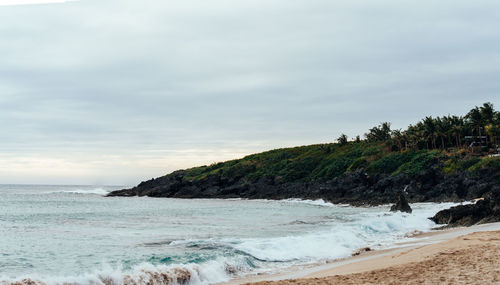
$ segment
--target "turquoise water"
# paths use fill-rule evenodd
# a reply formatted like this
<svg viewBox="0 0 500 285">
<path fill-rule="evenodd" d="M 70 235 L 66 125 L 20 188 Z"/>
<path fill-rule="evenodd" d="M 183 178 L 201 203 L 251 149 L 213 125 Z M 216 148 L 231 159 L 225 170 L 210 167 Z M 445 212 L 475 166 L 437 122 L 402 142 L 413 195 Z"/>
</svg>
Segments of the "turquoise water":
<svg viewBox="0 0 500 285">
<path fill-rule="evenodd" d="M 389 206 L 361 208 L 327 204 L 321 201 L 215 200 L 202 199 L 188 200 L 173 199 L 102 197 L 108 192 L 123 187 L 95 186 L 48 186 L 0 185 L 0 281 L 10 281 L 30 278 L 52 284 L 67 282 L 77 282 L 82 284 L 101 283 L 103 279 L 111 279 L 118 284 L 124 283 L 124 276 L 145 283 L 145 272 L 167 272 L 174 275 L 175 267 L 190 271 L 192 284 L 206 284 L 227 280 L 236 276 L 281 270 L 292 265 L 311 263 L 349 256 L 352 252 L 363 246 L 386 247 L 403 238 L 405 234 L 414 230 L 430 230 L 434 225 L 427 217 L 453 204 L 413 204 L 414 214 L 388 213 Z"/>
</svg>

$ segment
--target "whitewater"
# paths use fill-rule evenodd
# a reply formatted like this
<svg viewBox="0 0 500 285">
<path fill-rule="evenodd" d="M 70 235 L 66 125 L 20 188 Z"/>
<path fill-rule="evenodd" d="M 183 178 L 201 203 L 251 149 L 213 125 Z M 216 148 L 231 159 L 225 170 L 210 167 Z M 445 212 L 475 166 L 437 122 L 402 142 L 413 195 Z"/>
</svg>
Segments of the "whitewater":
<svg viewBox="0 0 500 285">
<path fill-rule="evenodd" d="M 75 283 L 82 284 L 144 284 L 149 283 L 210 284 L 248 275 L 279 272 L 293 266 L 321 263 L 349 256 L 359 248 L 368 247 L 378 249 L 394 247 L 397 242 L 412 239 L 408 233 L 429 231 L 437 225 L 427 219 L 440 210 L 456 205 L 452 203 L 424 203 L 412 204 L 413 214 L 389 212 L 390 205 L 375 207 L 353 207 L 345 205 L 335 205 L 321 201 L 281 200 L 193 199 L 189 200 L 139 197 L 103 197 L 110 191 L 123 188 L 123 186 L 58 186 L 36 185 L 0 185 L 0 284 L 28 279 L 49 284 Z"/>
</svg>

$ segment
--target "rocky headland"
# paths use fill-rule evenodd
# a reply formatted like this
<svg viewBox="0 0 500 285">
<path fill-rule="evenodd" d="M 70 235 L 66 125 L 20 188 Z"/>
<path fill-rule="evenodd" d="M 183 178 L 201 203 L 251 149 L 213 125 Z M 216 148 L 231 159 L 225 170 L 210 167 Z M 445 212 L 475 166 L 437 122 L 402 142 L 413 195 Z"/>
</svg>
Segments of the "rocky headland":
<svg viewBox="0 0 500 285">
<path fill-rule="evenodd" d="M 232 198 L 255 199 L 286 199 L 290 198 L 309 199 L 320 199 L 337 204 L 348 204 L 358 206 L 371 206 L 383 204 L 395 203 L 404 190 L 404 196 L 410 203 L 421 202 L 457 202 L 479 200 L 476 204 L 456 207 L 441 212 L 431 219 L 440 224 L 449 224 L 455 226 L 500 221 L 499 209 L 500 173 L 498 164 L 487 163 L 485 167 L 478 167 L 472 171 L 468 169 L 458 169 L 449 174 L 444 171 L 446 157 L 432 158 L 418 173 L 409 173 L 401 171 L 397 173 L 371 172 L 367 169 L 359 169 L 352 171 L 347 171 L 336 177 L 330 178 L 321 178 L 299 181 L 284 181 L 282 176 L 263 175 L 252 181 L 249 174 L 242 172 L 238 175 L 220 165 L 216 169 L 200 176 L 193 176 L 198 169 L 176 171 L 168 175 L 143 182 L 132 188 L 112 192 L 107 196 L 138 196 L 180 198 Z M 239 163 L 232 163 L 233 167 Z"/>
<path fill-rule="evenodd" d="M 400 192 L 406 188 L 406 195 L 410 203 L 421 202 L 455 202 L 473 200 L 494 192 L 500 192 L 500 173 L 495 169 L 484 169 L 474 174 L 466 172 L 461 172 L 450 175 L 446 175 L 435 169 L 431 168 L 413 178 L 404 173 L 393 176 L 382 174 L 369 175 L 361 170 L 347 173 L 332 179 L 321 179 L 305 182 L 281 182 L 276 179 L 262 178 L 255 182 L 249 182 L 243 179 L 229 180 L 215 174 L 199 180 L 191 180 L 186 178 L 186 171 L 176 171 L 169 175 L 143 182 L 133 188 L 111 192 L 108 196 L 139 196 L 181 198 L 233 198 L 256 199 L 286 199 L 290 198 L 311 199 L 320 199 L 337 204 L 349 204 L 357 206 L 365 205 L 370 206 L 393 203 Z"/>
<path fill-rule="evenodd" d="M 393 210 L 411 212 L 408 202 L 458 202 L 476 200 L 475 204 L 460 206 L 439 213 L 432 219 L 438 223 L 444 223 L 454 226 L 499 221 L 500 165 L 499 147 L 500 129 L 500 112 L 496 111 L 491 103 L 485 103 L 480 107 L 475 107 L 464 116 L 427 117 L 404 130 L 391 130 L 391 124 L 386 122 L 372 128 L 365 135 L 365 140 L 358 137 L 350 142 L 344 133 L 337 139 L 337 143 L 321 144 L 273 150 L 230 161 L 178 171 L 158 178 L 143 182 L 132 188 L 112 192 L 107 196 L 138 196 L 184 198 L 220 198 L 275 199 L 297 198 L 304 199 L 321 199 L 333 203 L 351 204 L 356 206 L 395 203 Z"/>
</svg>

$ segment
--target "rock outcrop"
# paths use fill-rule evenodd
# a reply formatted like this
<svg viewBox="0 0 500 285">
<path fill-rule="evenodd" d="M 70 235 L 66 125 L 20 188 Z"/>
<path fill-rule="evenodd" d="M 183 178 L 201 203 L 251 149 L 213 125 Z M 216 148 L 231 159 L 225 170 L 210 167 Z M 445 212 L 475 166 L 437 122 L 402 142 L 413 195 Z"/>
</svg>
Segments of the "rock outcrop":
<svg viewBox="0 0 500 285">
<path fill-rule="evenodd" d="M 333 179 L 321 179 L 305 182 L 282 182 L 279 177 L 263 177 L 253 183 L 242 178 L 234 177 L 228 179 L 215 174 L 194 181 L 186 178 L 186 171 L 177 171 L 169 175 L 143 182 L 133 188 L 111 192 L 108 196 L 137 196 L 187 198 L 233 198 L 256 199 L 285 199 L 290 198 L 313 199 L 322 199 L 329 202 L 349 204 L 357 206 L 364 205 L 376 205 L 393 203 L 395 198 L 400 191 L 406 187 L 407 199 L 410 203 L 421 202 L 465 201 L 481 197 L 498 189 L 500 178 L 500 172 L 496 169 L 482 169 L 475 173 L 463 171 L 450 175 L 446 175 L 438 168 L 430 168 L 415 176 L 410 176 L 404 173 L 392 176 L 388 174 L 376 174 L 370 175 L 360 170 L 347 173 Z"/>
<path fill-rule="evenodd" d="M 433 217 L 430 219 L 439 224 L 447 224 L 448 227 L 463 226 L 470 226 L 476 224 L 495 222 L 500 222 L 500 188 L 497 184 L 492 191 L 483 199 L 478 200 L 475 204 L 456 206 L 439 212 Z"/>
<path fill-rule="evenodd" d="M 391 212 L 395 212 L 399 211 L 401 212 L 412 213 L 412 209 L 409 204 L 403 192 L 400 192 L 398 195 L 396 203 L 392 206 L 390 210 Z"/>
</svg>

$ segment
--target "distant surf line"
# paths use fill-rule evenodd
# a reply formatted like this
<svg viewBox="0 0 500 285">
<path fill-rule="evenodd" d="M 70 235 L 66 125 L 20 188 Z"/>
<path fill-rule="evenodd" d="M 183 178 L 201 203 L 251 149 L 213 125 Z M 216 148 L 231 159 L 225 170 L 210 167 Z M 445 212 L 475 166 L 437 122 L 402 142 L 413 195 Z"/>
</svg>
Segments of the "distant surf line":
<svg viewBox="0 0 500 285">
<path fill-rule="evenodd" d="M 0 0 L 0 6 L 11 6 L 26 5 L 30 5 L 49 4 L 73 2 L 78 1 L 76 0 Z"/>
</svg>

